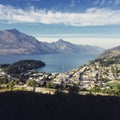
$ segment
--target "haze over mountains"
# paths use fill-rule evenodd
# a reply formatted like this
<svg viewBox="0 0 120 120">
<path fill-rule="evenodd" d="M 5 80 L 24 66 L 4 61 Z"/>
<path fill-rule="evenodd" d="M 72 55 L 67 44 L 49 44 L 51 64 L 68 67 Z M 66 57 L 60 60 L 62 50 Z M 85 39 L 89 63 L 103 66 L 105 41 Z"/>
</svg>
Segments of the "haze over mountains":
<svg viewBox="0 0 120 120">
<path fill-rule="evenodd" d="M 0 31 L 0 54 L 4 55 L 11 54 L 45 54 L 62 53 L 77 53 L 90 54 L 94 54 L 98 53 L 98 54 L 104 51 L 105 50 L 97 46 L 82 45 L 78 45 L 67 42 L 61 39 L 56 42 L 48 43 L 39 41 L 34 37 L 20 32 L 16 29 L 12 29 L 10 30 L 6 30 Z"/>
</svg>

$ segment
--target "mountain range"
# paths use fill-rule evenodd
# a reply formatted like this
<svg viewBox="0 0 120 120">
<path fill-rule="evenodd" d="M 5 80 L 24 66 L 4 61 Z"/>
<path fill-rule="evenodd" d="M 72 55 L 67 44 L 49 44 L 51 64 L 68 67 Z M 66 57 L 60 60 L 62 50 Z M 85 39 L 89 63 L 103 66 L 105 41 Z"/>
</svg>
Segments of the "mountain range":
<svg viewBox="0 0 120 120">
<path fill-rule="evenodd" d="M 63 53 L 77 53 L 90 54 L 94 54 L 98 53 L 98 54 L 104 51 L 105 50 L 97 46 L 81 45 L 72 44 L 72 43 L 65 41 L 61 39 L 56 42 L 49 43 L 45 42 L 38 41 L 35 37 L 28 35 L 24 33 L 22 33 L 16 29 L 12 29 L 10 30 L 6 30 L 0 31 L 0 54 L 4 55 L 13 54 L 46 54 Z"/>
</svg>

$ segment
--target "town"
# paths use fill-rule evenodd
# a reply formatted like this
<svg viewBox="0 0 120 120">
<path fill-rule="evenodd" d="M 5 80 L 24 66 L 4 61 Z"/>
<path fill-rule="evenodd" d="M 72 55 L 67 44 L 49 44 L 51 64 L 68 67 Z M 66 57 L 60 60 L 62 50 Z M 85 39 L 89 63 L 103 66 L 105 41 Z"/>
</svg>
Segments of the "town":
<svg viewBox="0 0 120 120">
<path fill-rule="evenodd" d="M 106 65 L 106 59 L 102 60 L 102 63 L 101 60 L 97 60 L 93 61 L 89 61 L 89 63 L 78 68 L 73 69 L 67 72 L 61 73 L 51 73 L 39 72 L 35 70 L 29 70 L 23 73 L 16 76 L 14 75 L 7 74 L 3 68 L 0 68 L 0 83 L 3 84 L 7 83 L 7 87 L 13 87 L 20 88 L 32 91 L 33 90 L 37 92 L 38 91 L 40 92 L 42 88 L 44 88 L 43 91 L 42 92 L 44 93 L 46 89 L 45 88 L 48 88 L 53 91 L 58 90 L 58 89 L 64 91 L 68 92 L 70 88 L 77 88 L 79 92 L 81 91 L 89 93 L 93 92 L 97 92 L 108 93 L 109 95 L 109 92 L 116 93 L 118 93 L 120 85 L 119 86 L 120 76 L 120 64 L 118 63 L 111 63 Z M 116 83 L 117 81 L 117 88 L 114 89 L 113 84 Z M 48 90 L 47 93 L 53 93 Z M 8 84 L 10 83 L 11 85 Z"/>
</svg>

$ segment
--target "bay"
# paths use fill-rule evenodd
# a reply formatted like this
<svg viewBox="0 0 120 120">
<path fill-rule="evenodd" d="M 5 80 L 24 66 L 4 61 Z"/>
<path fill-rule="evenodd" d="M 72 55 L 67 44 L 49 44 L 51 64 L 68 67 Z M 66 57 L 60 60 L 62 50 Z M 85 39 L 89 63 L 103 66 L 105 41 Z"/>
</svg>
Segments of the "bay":
<svg viewBox="0 0 120 120">
<path fill-rule="evenodd" d="M 48 72 L 52 73 L 65 72 L 70 70 L 74 68 L 77 68 L 87 63 L 88 61 L 93 60 L 99 55 L 97 54 L 92 55 L 90 54 L 85 55 L 83 54 L 45 54 L 41 55 L 4 55 L 6 56 L 2 55 L 0 57 L 0 64 L 10 64 L 16 62 L 20 60 L 29 60 L 27 59 L 34 60 L 40 60 L 44 62 L 45 62 L 46 66 L 39 69 L 37 70 L 40 72 Z"/>
</svg>

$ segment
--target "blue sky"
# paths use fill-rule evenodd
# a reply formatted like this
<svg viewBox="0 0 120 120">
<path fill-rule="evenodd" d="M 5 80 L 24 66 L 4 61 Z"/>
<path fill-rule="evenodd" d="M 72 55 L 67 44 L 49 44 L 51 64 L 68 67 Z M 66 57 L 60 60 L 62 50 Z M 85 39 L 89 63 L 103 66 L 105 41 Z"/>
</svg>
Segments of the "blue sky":
<svg viewBox="0 0 120 120">
<path fill-rule="evenodd" d="M 107 49 L 115 46 L 120 45 L 120 0 L 0 0 L 0 30 L 16 28 L 22 32 L 35 36 L 38 40 L 42 41 L 53 42 L 51 41 L 56 41 L 60 38 L 74 43 L 81 44 L 97 45 L 103 47 Z"/>
</svg>

